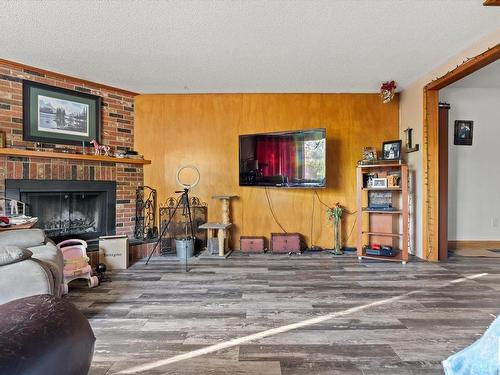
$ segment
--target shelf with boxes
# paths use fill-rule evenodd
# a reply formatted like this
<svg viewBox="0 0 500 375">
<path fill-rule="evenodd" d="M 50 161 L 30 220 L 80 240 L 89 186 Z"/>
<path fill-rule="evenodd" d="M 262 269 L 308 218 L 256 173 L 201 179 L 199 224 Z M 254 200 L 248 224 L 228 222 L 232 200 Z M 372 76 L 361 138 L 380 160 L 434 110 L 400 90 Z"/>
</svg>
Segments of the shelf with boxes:
<svg viewBox="0 0 500 375">
<path fill-rule="evenodd" d="M 392 163 L 365 165 L 358 165 L 357 170 L 357 197 L 358 215 L 357 219 L 358 233 L 357 254 L 359 259 L 372 259 L 401 262 L 405 264 L 408 260 L 408 174 L 407 165 L 398 161 Z"/>
</svg>

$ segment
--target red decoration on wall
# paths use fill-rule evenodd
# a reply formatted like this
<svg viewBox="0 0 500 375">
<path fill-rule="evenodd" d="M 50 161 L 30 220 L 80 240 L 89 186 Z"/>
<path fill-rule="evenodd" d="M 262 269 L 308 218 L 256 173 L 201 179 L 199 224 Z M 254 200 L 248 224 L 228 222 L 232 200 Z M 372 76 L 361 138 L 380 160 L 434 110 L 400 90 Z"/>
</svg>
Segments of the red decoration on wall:
<svg viewBox="0 0 500 375">
<path fill-rule="evenodd" d="M 387 81 L 382 84 L 380 90 L 380 95 L 383 101 L 383 103 L 387 103 L 391 101 L 394 97 L 397 86 L 394 80 L 390 81 Z"/>
</svg>

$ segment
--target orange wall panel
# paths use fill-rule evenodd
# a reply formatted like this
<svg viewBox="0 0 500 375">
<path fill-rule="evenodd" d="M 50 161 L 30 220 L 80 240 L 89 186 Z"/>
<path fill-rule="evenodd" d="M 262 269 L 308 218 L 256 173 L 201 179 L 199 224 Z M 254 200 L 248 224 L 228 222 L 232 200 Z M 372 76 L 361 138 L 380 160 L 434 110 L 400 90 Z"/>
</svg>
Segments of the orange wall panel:
<svg viewBox="0 0 500 375">
<path fill-rule="evenodd" d="M 231 194 L 239 195 L 239 199 L 232 201 L 232 245 L 238 249 L 239 235 L 262 235 L 269 238 L 271 232 L 281 232 L 279 226 L 274 221 L 269 210 L 264 187 L 239 187 L 238 135 L 242 134 L 315 128 L 327 128 L 327 188 L 317 190 L 321 200 L 331 206 L 337 201 L 353 212 L 356 206 L 356 163 L 361 157 L 363 147 L 374 146 L 380 149 L 383 141 L 398 139 L 399 113 L 398 98 L 388 104 L 383 104 L 377 94 L 205 94 L 185 95 L 161 94 L 156 95 L 139 95 L 135 97 L 135 148 L 142 151 L 146 159 L 152 160 L 152 164 L 145 167 L 145 184 L 158 189 L 158 202 L 163 202 L 179 188 L 174 179 L 178 168 L 187 164 L 195 165 L 201 172 L 201 181 L 191 193 L 208 203 L 209 221 L 220 221 L 221 213 L 220 202 L 212 199 L 212 195 Z M 315 197 L 313 189 L 290 189 L 267 188 L 277 217 L 287 232 L 301 232 L 311 246 L 311 224 L 313 220 L 312 243 L 327 248 L 333 247 L 333 229 L 327 218 L 325 209 Z M 345 215 L 343 223 L 344 238 L 348 237 L 354 222 L 354 215 Z M 347 243 L 352 246 L 357 242 L 354 231 Z"/>
</svg>

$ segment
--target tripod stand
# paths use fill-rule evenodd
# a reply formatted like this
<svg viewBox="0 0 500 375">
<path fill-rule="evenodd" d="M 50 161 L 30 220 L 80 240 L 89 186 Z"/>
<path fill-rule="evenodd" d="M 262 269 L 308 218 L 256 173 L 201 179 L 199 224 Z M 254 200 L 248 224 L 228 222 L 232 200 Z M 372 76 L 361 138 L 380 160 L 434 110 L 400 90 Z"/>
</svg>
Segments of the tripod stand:
<svg viewBox="0 0 500 375">
<path fill-rule="evenodd" d="M 163 238 L 177 210 L 182 202 L 183 206 L 183 215 L 188 217 L 189 221 L 189 225 L 191 234 L 191 240 L 194 241 L 194 233 L 190 206 L 189 201 L 189 197 L 188 193 L 190 189 L 185 187 L 183 191 L 177 191 L 174 193 L 182 193 L 178 200 L 178 201 L 168 221 L 162 231 L 154 247 L 150 253 L 146 263 L 147 266 L 153 254 Z M 185 271 L 188 272 L 187 249 L 185 249 Z"/>
</svg>

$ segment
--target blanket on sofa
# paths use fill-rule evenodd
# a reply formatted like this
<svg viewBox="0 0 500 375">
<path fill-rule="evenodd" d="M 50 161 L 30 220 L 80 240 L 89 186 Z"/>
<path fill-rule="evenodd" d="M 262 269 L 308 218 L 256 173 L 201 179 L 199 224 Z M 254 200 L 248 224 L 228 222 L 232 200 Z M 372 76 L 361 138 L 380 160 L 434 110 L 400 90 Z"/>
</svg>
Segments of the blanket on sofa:
<svg viewBox="0 0 500 375">
<path fill-rule="evenodd" d="M 481 338 L 468 347 L 450 357 L 442 362 L 446 375 L 496 375 L 500 374 L 500 353 L 499 349 L 500 333 L 500 316 L 497 317 L 486 331 Z"/>
</svg>

